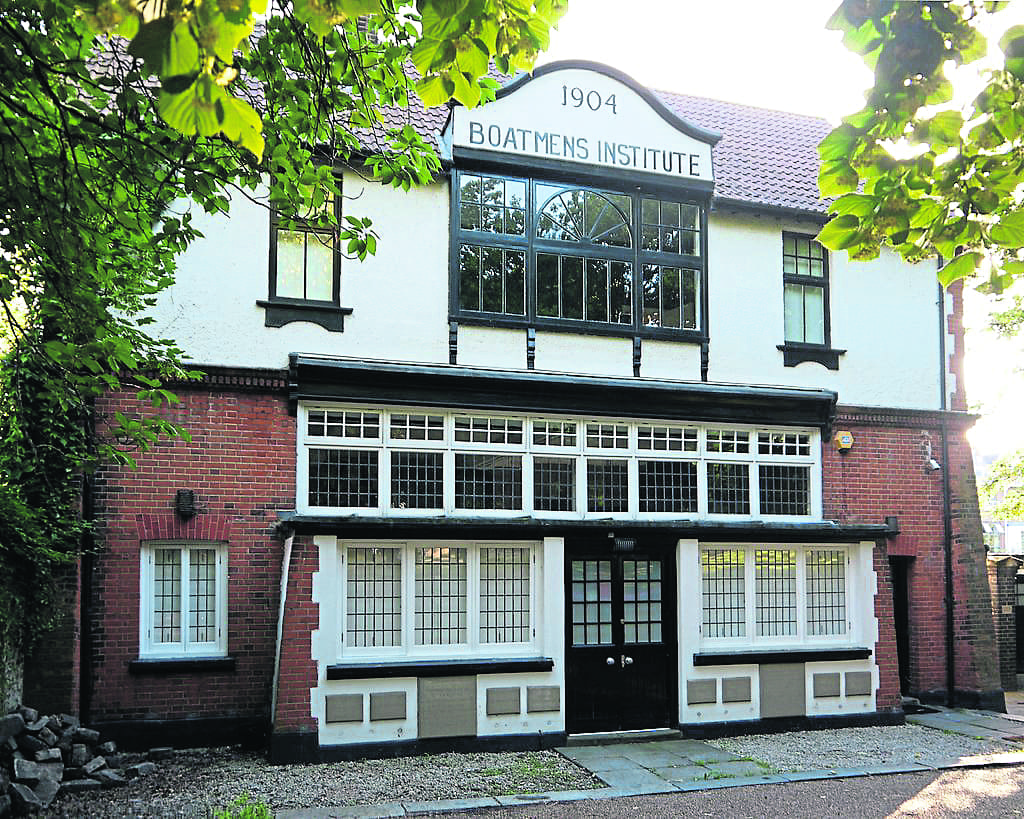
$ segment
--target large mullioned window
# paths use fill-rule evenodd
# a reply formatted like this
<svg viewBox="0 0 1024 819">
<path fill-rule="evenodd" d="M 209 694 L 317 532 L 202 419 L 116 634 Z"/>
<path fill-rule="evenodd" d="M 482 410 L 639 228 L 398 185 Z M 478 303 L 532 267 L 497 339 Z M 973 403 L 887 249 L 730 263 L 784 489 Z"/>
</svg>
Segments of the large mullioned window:
<svg viewBox="0 0 1024 819">
<path fill-rule="evenodd" d="M 706 640 L 762 638 L 781 641 L 814 641 L 845 637 L 848 633 L 847 586 L 848 553 L 846 549 L 827 546 L 790 546 L 764 545 L 740 546 L 730 545 L 702 547 L 700 554 L 702 617 L 701 635 Z"/>
<path fill-rule="evenodd" d="M 634 194 L 459 171 L 456 175 L 453 220 L 454 239 L 453 312 L 463 320 L 479 320 L 500 324 L 567 327 L 598 332 L 671 336 L 701 332 L 700 295 L 703 266 L 703 213 L 700 205 L 656 195 Z"/>
<path fill-rule="evenodd" d="M 386 656 L 447 655 L 480 651 L 498 655 L 520 652 L 534 641 L 536 633 L 534 594 L 534 543 L 401 542 L 344 543 L 341 552 L 343 587 L 342 653 L 351 656 Z"/>
<path fill-rule="evenodd" d="M 809 519 L 820 515 L 820 449 L 817 432 L 657 421 L 486 415 L 455 411 L 313 406 L 300 410 L 299 506 L 302 511 L 391 516 L 533 516 L 555 518 L 764 517 L 776 519 Z"/>
</svg>

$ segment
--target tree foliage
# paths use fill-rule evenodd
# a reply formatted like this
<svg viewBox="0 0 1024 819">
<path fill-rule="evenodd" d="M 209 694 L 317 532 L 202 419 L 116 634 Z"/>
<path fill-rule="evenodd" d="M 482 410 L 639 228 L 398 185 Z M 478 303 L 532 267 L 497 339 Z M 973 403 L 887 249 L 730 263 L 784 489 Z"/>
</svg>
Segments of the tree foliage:
<svg viewBox="0 0 1024 819">
<path fill-rule="evenodd" d="M 490 63 L 505 71 L 529 67 L 565 7 L 565 0 L 419 0 L 403 9 L 386 0 L 282 0 L 268 10 L 262 0 L 0 0 L 0 433 L 0 640 L 22 646 L 42 622 L 31 614 L 46 590 L 49 566 L 78 552 L 82 527 L 76 504 L 78 482 L 104 460 L 127 463 L 162 435 L 188 435 L 158 412 L 96 419 L 104 435 L 93 434 L 93 401 L 108 390 L 133 390 L 140 401 L 160 408 L 177 401 L 165 384 L 195 376 L 181 366 L 182 352 L 172 340 L 152 337 L 145 311 L 173 280 L 176 258 L 198 235 L 191 212 L 226 213 L 234 197 L 246 197 L 278 210 L 285 219 L 315 214 L 351 254 L 366 255 L 376 244 L 370 221 L 350 214 L 339 225 L 324 198 L 340 195 L 332 169 L 344 163 L 381 182 L 405 189 L 429 181 L 440 168 L 433 146 L 399 114 L 418 95 L 429 105 L 455 99 L 470 106 L 493 94 Z"/>
<path fill-rule="evenodd" d="M 1024 461 L 1018 452 L 998 460 L 993 464 L 989 473 L 979 492 L 982 510 L 986 518 L 1001 521 L 1024 520 Z"/>
<path fill-rule="evenodd" d="M 818 238 L 832 250 L 845 250 L 855 259 L 874 259 L 883 245 L 891 246 L 910 262 L 938 253 L 946 261 L 938 276 L 944 285 L 980 272 L 986 288 L 998 293 L 1024 271 L 1024 206 L 1020 200 L 1024 177 L 1024 27 L 1011 27 L 999 41 L 1004 64 L 986 73 L 983 91 L 960 109 L 951 103 L 954 89 L 945 72 L 949 63 L 960 67 L 984 57 L 989 47 L 978 27 L 980 20 L 1006 4 L 976 0 L 922 3 L 885 0 L 843 0 L 828 25 L 842 32 L 846 46 L 861 56 L 874 73 L 874 86 L 867 92 L 865 108 L 845 118 L 821 143 L 819 185 L 823 196 L 835 198 L 828 211 L 833 217 Z"/>
</svg>

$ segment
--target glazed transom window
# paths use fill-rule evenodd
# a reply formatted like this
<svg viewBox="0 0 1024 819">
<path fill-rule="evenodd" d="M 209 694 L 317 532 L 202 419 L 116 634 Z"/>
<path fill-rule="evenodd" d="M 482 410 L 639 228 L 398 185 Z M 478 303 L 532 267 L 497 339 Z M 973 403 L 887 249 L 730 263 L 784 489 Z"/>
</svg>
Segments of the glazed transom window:
<svg viewBox="0 0 1024 819">
<path fill-rule="evenodd" d="M 821 546 L 740 546 L 731 544 L 700 549 L 702 637 L 710 640 L 753 637 L 783 641 L 844 637 L 848 633 L 847 580 L 848 551 L 844 548 Z"/>
<path fill-rule="evenodd" d="M 466 414 L 437 410 L 427 413 L 398 408 L 308 407 L 299 412 L 301 436 L 298 462 L 299 508 L 302 512 L 375 516 L 462 516 L 580 518 L 644 518 L 661 516 L 813 519 L 821 515 L 821 477 L 820 442 L 817 431 L 709 426 L 685 422 Z"/>
<path fill-rule="evenodd" d="M 342 606 L 342 653 L 357 656 L 409 655 L 468 652 L 483 646 L 495 653 L 518 651 L 535 639 L 534 590 L 534 544 L 506 543 L 383 542 L 345 544 L 341 551 L 341 575 L 344 598 Z"/>
<path fill-rule="evenodd" d="M 575 326 L 584 331 L 652 335 L 700 334 L 703 324 L 700 308 L 703 268 L 703 210 L 697 203 L 578 186 L 458 171 L 455 175 L 453 213 L 453 309 L 461 320 L 481 319 L 491 323 L 539 326 Z"/>
</svg>

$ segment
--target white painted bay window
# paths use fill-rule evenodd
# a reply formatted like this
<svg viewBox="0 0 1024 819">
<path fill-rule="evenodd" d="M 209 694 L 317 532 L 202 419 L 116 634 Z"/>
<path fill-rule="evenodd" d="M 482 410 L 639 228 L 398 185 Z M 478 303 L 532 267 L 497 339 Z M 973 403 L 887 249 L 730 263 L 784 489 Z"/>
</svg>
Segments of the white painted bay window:
<svg viewBox="0 0 1024 819">
<path fill-rule="evenodd" d="M 749 545 L 702 546 L 700 553 L 702 624 L 701 635 L 704 642 L 772 642 L 779 643 L 828 642 L 845 639 L 851 630 L 848 600 L 848 548 L 831 546 Z"/>
<path fill-rule="evenodd" d="M 508 656 L 522 653 L 534 646 L 536 634 L 535 588 L 536 543 L 349 542 L 339 546 L 343 586 L 341 654 L 348 659 L 456 657 L 460 655 Z"/>
</svg>

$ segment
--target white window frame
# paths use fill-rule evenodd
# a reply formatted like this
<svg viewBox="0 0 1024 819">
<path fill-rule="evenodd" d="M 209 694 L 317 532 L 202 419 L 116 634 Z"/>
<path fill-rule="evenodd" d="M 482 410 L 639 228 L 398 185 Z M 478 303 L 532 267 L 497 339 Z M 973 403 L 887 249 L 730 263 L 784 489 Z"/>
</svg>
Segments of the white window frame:
<svg viewBox="0 0 1024 819">
<path fill-rule="evenodd" d="M 516 518 L 526 515 L 539 519 L 688 520 L 741 521 L 763 519 L 775 522 L 823 520 L 821 432 L 815 428 L 721 423 L 696 423 L 683 419 L 607 418 L 579 415 L 536 415 L 396 406 L 309 404 L 300 403 L 297 415 L 298 433 L 296 437 L 297 488 L 296 507 L 301 514 L 417 518 L 445 516 L 461 517 Z M 309 505 L 309 452 L 311 448 L 373 451 L 377 453 L 378 503 L 372 507 L 330 507 Z M 522 504 L 517 510 L 455 508 L 455 453 L 517 456 L 522 462 Z M 416 450 L 443 452 L 444 486 L 442 507 L 429 509 L 391 508 L 391 452 Z M 682 460 L 697 464 L 697 510 L 690 512 L 639 512 L 639 462 L 643 460 Z M 809 473 L 809 515 L 762 515 L 760 508 L 759 468 L 763 465 L 805 466 Z M 570 512 L 534 510 L 534 455 L 576 459 L 576 510 Z M 587 511 L 587 458 L 624 459 L 628 462 L 628 510 L 610 513 Z M 709 514 L 708 509 L 707 464 L 711 462 L 742 463 L 749 469 L 749 512 L 745 514 Z M 377 439 L 312 436 L 307 435 L 309 411 L 327 410 L 376 412 L 380 417 L 380 435 Z M 455 441 L 454 418 L 467 416 L 518 420 L 523 423 L 523 443 L 513 444 Z M 390 417 L 391 413 L 441 415 L 445 419 L 442 440 L 430 441 L 390 440 Z M 637 443 L 639 426 L 677 426 L 698 430 L 697 451 L 640 449 Z M 761 454 L 758 450 L 758 433 L 795 433 L 809 436 L 809 451 L 807 455 Z M 576 424 L 576 443 L 570 447 L 533 444 L 533 421 L 568 421 Z M 591 447 L 586 444 L 586 425 L 593 424 L 626 424 L 629 444 L 624 448 Z M 746 435 L 750 445 L 747 453 L 709 452 L 706 434 L 708 430 L 734 430 Z"/>
<path fill-rule="evenodd" d="M 799 543 L 719 543 L 701 542 L 696 554 L 698 625 L 701 644 L 719 649 L 732 647 L 745 648 L 755 643 L 758 647 L 824 646 L 852 645 L 858 632 L 856 601 L 853 591 L 853 565 L 854 547 L 848 544 Z M 728 637 L 709 636 L 704 634 L 703 588 L 702 554 L 706 551 L 738 551 L 744 554 L 743 572 L 745 617 L 744 624 L 744 636 Z M 755 552 L 763 550 L 796 551 L 796 633 L 791 635 L 762 636 L 757 633 L 756 604 L 756 575 Z M 845 555 L 844 585 L 845 633 L 833 635 L 809 635 L 807 627 L 807 588 L 806 555 L 812 551 L 839 551 Z"/>
<path fill-rule="evenodd" d="M 227 655 L 228 639 L 228 548 L 226 542 L 193 540 L 156 540 L 143 542 L 140 549 L 140 619 L 139 658 L 164 658 L 221 657 Z M 181 640 L 171 643 L 158 643 L 153 640 L 153 604 L 155 593 L 155 554 L 158 549 L 176 549 L 182 552 L 181 571 Z M 214 550 L 215 554 L 215 594 L 216 640 L 192 643 L 188 638 L 189 602 L 188 560 L 192 549 Z"/>
<path fill-rule="evenodd" d="M 539 574 L 537 561 L 543 544 L 530 541 L 477 541 L 419 540 L 415 541 L 363 540 L 339 541 L 337 548 L 338 594 L 336 627 L 338 636 L 337 656 L 345 662 L 396 660 L 452 659 L 476 657 L 511 657 L 534 656 L 539 650 L 540 623 L 538 590 Z M 401 644 L 397 646 L 377 647 L 352 647 L 347 645 L 348 572 L 348 549 L 387 548 L 399 550 L 401 563 Z M 415 549 L 438 547 L 464 548 L 467 556 L 467 601 L 466 640 L 465 644 L 415 645 Z M 527 550 L 529 562 L 529 640 L 523 642 L 489 643 L 480 640 L 480 599 L 481 585 L 480 558 L 482 549 L 518 548 Z"/>
</svg>

